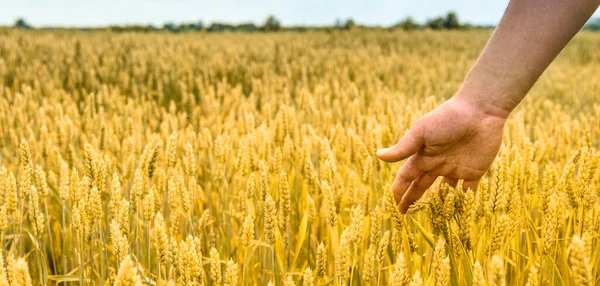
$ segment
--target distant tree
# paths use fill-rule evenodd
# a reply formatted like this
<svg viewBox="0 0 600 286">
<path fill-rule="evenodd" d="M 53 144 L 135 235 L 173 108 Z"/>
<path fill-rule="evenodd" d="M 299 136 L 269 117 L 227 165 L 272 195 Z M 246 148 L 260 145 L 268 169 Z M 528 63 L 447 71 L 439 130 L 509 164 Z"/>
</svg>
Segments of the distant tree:
<svg viewBox="0 0 600 286">
<path fill-rule="evenodd" d="M 210 32 L 219 32 L 230 31 L 234 31 L 236 30 L 236 26 L 230 24 L 220 23 L 213 23 L 208 27 L 207 31 Z"/>
<path fill-rule="evenodd" d="M 258 27 L 253 23 L 242 23 L 237 26 L 237 30 L 249 32 L 253 31 L 257 31 L 258 29 Z"/>
<path fill-rule="evenodd" d="M 176 24 L 172 23 L 173 22 L 168 22 L 163 25 L 163 29 L 165 30 L 172 31 L 174 32 L 177 31 L 177 27 Z"/>
<path fill-rule="evenodd" d="M 588 21 L 588 23 L 583 27 L 586 29 L 598 31 L 600 31 L 600 18 L 593 18 Z"/>
<path fill-rule="evenodd" d="M 196 22 L 198 23 L 193 24 L 194 26 L 192 27 L 196 30 L 202 30 L 204 27 L 204 23 L 201 21 Z"/>
<path fill-rule="evenodd" d="M 453 12 L 449 12 L 446 17 L 444 21 L 444 27 L 447 29 L 456 29 L 460 28 L 460 26 L 457 15 Z"/>
<path fill-rule="evenodd" d="M 407 18 L 399 22 L 393 26 L 391 27 L 394 29 L 402 29 L 406 31 L 411 31 L 418 28 L 419 26 L 419 24 L 414 21 L 411 17 L 407 17 Z"/>
<path fill-rule="evenodd" d="M 182 23 L 178 25 L 177 25 L 175 29 L 176 29 L 177 32 L 189 30 L 189 24 Z"/>
<path fill-rule="evenodd" d="M 198 21 L 200 22 L 192 23 L 183 23 L 178 26 L 178 29 L 181 30 L 188 30 L 199 31 L 203 29 L 204 27 L 204 25 L 202 21 Z"/>
<path fill-rule="evenodd" d="M 444 29 L 458 29 L 462 27 L 458 20 L 457 14 L 453 12 L 449 12 L 445 17 L 440 17 L 427 21 L 426 26 L 430 28 L 435 30 Z"/>
<path fill-rule="evenodd" d="M 436 30 L 443 29 L 444 27 L 445 22 L 444 18 L 440 17 L 433 19 L 427 21 L 426 26 L 432 29 Z"/>
<path fill-rule="evenodd" d="M 344 25 L 344 29 L 349 30 L 353 29 L 356 25 L 354 20 L 352 18 L 348 18 L 345 23 Z"/>
<path fill-rule="evenodd" d="M 147 25 L 125 25 L 121 26 L 117 25 L 112 25 L 105 28 L 80 28 L 80 30 L 86 31 L 99 30 L 106 29 L 113 32 L 145 32 L 143 33 L 152 32 L 157 30 L 160 29 L 150 24 Z"/>
<path fill-rule="evenodd" d="M 16 28 L 29 29 L 32 27 L 22 18 L 18 18 L 15 22 L 14 27 Z"/>
<path fill-rule="evenodd" d="M 272 15 L 270 15 L 266 20 L 264 24 L 263 29 L 266 31 L 277 31 L 281 29 L 281 25 L 279 20 Z"/>
</svg>

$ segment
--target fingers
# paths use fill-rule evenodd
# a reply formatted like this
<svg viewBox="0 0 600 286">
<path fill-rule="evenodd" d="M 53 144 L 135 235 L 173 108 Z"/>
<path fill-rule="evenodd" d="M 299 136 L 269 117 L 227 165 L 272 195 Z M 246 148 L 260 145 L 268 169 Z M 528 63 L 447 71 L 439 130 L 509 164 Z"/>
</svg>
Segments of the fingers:
<svg viewBox="0 0 600 286">
<path fill-rule="evenodd" d="M 423 138 L 414 126 L 404 137 L 402 137 L 398 143 L 391 147 L 378 150 L 377 153 L 378 158 L 384 161 L 389 162 L 396 162 L 407 158 L 413 154 L 417 153 L 421 149 L 423 145 Z"/>
<path fill-rule="evenodd" d="M 414 157 L 412 157 L 408 160 L 407 160 L 399 170 L 392 184 L 392 189 L 396 203 L 400 202 L 404 194 L 407 190 L 413 181 L 413 180 L 417 179 L 422 172 L 418 169 L 414 163 Z"/>
<path fill-rule="evenodd" d="M 436 168 L 441 162 L 436 159 L 424 156 L 418 155 L 413 155 L 405 162 L 399 170 L 396 176 L 392 185 L 392 189 L 396 203 L 400 202 L 405 193 L 409 188 L 415 179 L 416 180 L 423 172 L 428 172 Z"/>
<path fill-rule="evenodd" d="M 399 209 L 403 214 L 407 211 L 409 206 L 420 198 L 431 185 L 436 181 L 437 175 L 430 173 L 424 173 L 426 172 L 420 174 L 418 178 L 414 180 L 408 189 L 404 194 L 399 205 Z"/>
</svg>

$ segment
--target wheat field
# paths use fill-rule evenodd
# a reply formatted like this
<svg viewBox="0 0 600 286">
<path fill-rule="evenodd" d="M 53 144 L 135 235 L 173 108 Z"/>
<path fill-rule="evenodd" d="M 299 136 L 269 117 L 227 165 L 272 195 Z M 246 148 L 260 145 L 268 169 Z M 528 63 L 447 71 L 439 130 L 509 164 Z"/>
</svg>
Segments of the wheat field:
<svg viewBox="0 0 600 286">
<path fill-rule="evenodd" d="M 453 95 L 492 31 L 348 31 L 293 33 L 219 34 L 193 33 L 132 33 L 0 30 L 0 229 L 2 248 L 0 259 L 0 285 L 475 285 L 598 285 L 600 281 L 600 170 L 600 49 L 600 33 L 581 32 L 554 62 L 507 122 L 501 151 L 476 192 L 437 183 L 403 216 L 395 207 L 389 188 L 399 164 L 385 164 L 374 156 L 376 149 L 393 145 L 416 120 Z"/>
</svg>

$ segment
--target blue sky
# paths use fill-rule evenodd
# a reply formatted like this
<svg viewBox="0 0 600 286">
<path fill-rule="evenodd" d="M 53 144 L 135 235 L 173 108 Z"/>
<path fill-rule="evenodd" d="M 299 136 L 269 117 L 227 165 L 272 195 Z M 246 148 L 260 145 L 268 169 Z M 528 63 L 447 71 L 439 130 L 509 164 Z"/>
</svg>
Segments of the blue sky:
<svg viewBox="0 0 600 286">
<path fill-rule="evenodd" d="M 214 0 L 210 1 L 200 0 L 39 0 L 0 0 L 0 25 L 12 25 L 17 17 L 22 17 L 35 26 L 103 26 L 111 24 L 148 24 L 161 25 L 167 22 L 196 22 L 200 19 L 206 24 L 216 21 L 235 23 L 248 22 L 262 23 L 269 14 L 275 15 L 285 25 L 324 25 L 334 23 L 336 18 L 345 19 L 351 16 L 357 23 L 372 25 L 390 25 L 405 17 L 410 16 L 421 22 L 449 11 L 457 12 L 461 21 L 477 24 L 497 24 L 509 0 L 344 0 L 306 0 L 302 1 L 264 0 Z M 594 16 L 600 16 L 598 10 Z"/>
</svg>

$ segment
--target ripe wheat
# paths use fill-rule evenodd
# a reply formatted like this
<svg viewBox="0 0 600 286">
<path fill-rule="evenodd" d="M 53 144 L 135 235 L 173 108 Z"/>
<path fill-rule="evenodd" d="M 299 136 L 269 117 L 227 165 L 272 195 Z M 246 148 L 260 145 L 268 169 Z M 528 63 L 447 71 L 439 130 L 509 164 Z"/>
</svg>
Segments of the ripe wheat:
<svg viewBox="0 0 600 286">
<path fill-rule="evenodd" d="M 8 30 L 0 33 L 0 236 L 0 285 L 179 285 L 545 285 L 596 285 L 600 278 L 600 209 L 599 196 L 600 126 L 600 34 L 583 32 L 577 36 L 547 71 L 506 124 L 502 150 L 476 192 L 437 183 L 404 215 L 398 212 L 389 187 L 399 164 L 385 164 L 374 157 L 376 149 L 394 144 L 416 120 L 452 95 L 489 35 L 489 31 L 416 32 L 354 31 L 258 34 L 138 34 L 102 32 L 29 31 Z"/>
</svg>

